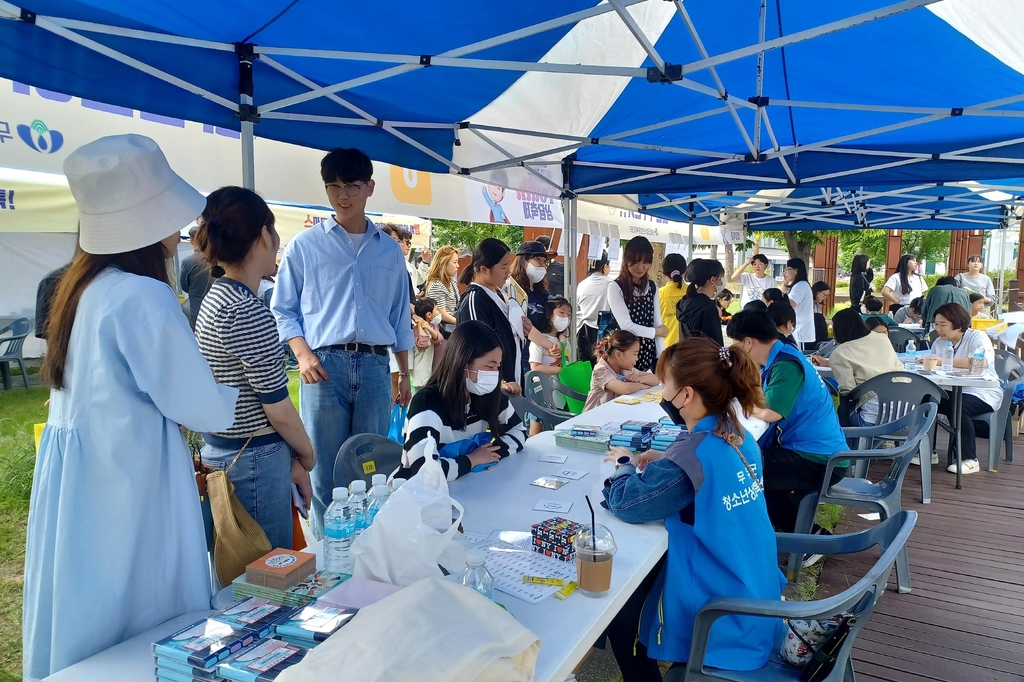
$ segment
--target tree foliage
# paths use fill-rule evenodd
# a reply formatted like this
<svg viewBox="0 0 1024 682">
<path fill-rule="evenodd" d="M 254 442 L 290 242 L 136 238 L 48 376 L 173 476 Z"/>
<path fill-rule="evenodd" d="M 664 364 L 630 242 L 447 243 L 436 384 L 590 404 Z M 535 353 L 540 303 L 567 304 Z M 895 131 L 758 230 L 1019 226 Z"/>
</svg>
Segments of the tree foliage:
<svg viewBox="0 0 1024 682">
<path fill-rule="evenodd" d="M 435 247 L 447 245 L 454 246 L 462 251 L 472 251 L 479 242 L 488 237 L 498 238 L 506 243 L 514 252 L 523 241 L 523 228 L 518 226 L 467 222 L 438 219 L 432 219 L 432 242 Z"/>
<path fill-rule="evenodd" d="M 768 237 L 785 244 L 790 258 L 800 258 L 809 264 L 816 245 L 822 242 L 822 237 L 832 235 L 833 231 L 759 231 L 755 233 L 758 237 Z"/>
<path fill-rule="evenodd" d="M 888 236 L 886 230 L 844 230 L 839 233 L 839 264 L 846 270 L 850 269 L 853 257 L 859 253 L 864 253 L 870 257 L 873 265 L 876 269 L 884 268 Z M 948 253 L 950 242 L 950 232 L 938 230 L 907 230 L 902 233 L 902 253 L 914 254 L 918 259 L 931 262 L 944 261 Z"/>
</svg>

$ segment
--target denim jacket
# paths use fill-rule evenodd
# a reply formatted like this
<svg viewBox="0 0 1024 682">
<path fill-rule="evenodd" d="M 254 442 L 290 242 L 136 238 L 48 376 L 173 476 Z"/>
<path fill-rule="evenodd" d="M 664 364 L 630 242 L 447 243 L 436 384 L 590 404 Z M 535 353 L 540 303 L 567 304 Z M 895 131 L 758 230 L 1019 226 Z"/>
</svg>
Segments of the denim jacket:
<svg viewBox="0 0 1024 682">
<path fill-rule="evenodd" d="M 661 459 L 649 463 L 638 476 L 634 465 L 624 465 L 617 468 L 614 474 L 605 481 L 603 505 L 614 513 L 616 517 L 628 523 L 640 523 L 664 519 L 693 504 L 695 497 L 695 488 L 689 477 L 678 465 L 667 459 Z"/>
</svg>

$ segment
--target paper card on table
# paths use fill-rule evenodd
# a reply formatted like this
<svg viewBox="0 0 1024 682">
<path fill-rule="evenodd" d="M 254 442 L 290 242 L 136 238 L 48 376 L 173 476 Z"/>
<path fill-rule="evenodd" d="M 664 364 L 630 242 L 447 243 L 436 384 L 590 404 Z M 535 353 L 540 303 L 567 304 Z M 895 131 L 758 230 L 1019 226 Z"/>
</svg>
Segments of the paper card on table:
<svg viewBox="0 0 1024 682">
<path fill-rule="evenodd" d="M 539 456 L 538 461 L 541 462 L 564 464 L 567 460 L 567 455 L 549 454 Z"/>
<path fill-rule="evenodd" d="M 543 476 L 532 482 L 531 485 L 549 489 L 556 490 L 570 482 L 564 479 L 547 476 Z"/>
<path fill-rule="evenodd" d="M 571 509 L 572 502 L 549 500 L 540 500 L 534 507 L 535 511 L 566 513 Z"/>
<path fill-rule="evenodd" d="M 572 480 L 578 480 L 586 476 L 588 472 L 583 470 L 565 469 L 557 470 L 554 475 L 561 478 L 566 478 Z"/>
</svg>

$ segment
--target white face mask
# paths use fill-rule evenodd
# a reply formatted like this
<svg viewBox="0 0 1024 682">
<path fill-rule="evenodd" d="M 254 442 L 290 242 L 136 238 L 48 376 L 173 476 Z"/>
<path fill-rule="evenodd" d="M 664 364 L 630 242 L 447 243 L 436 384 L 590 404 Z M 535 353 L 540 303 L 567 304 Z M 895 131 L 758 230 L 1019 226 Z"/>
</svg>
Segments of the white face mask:
<svg viewBox="0 0 1024 682">
<path fill-rule="evenodd" d="M 565 331 L 568 326 L 569 322 L 569 318 L 565 317 L 555 317 L 553 320 L 553 326 L 557 332 L 561 332 Z"/>
<path fill-rule="evenodd" d="M 441 321 L 441 315 L 437 313 L 429 322 L 429 324 L 436 327 L 440 325 Z"/>
<path fill-rule="evenodd" d="M 547 268 L 538 266 L 531 264 L 527 264 L 526 271 L 527 277 L 531 284 L 535 284 L 544 279 L 547 273 Z"/>
<path fill-rule="evenodd" d="M 493 392 L 499 383 L 499 372 L 495 370 L 480 370 L 476 372 L 478 380 L 474 381 L 467 375 L 466 380 L 467 390 L 473 394 L 482 396 Z"/>
</svg>

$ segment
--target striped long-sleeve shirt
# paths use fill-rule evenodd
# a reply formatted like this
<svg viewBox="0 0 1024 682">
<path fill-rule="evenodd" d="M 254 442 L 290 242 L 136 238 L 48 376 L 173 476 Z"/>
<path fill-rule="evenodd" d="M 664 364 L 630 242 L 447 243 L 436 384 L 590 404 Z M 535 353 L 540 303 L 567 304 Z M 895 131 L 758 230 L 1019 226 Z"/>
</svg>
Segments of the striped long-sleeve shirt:
<svg viewBox="0 0 1024 682">
<path fill-rule="evenodd" d="M 490 429 L 488 422 L 469 408 L 464 429 L 455 429 L 442 396 L 434 386 L 428 385 L 415 394 L 408 409 L 402 467 L 395 476 L 408 478 L 416 473 L 424 462 L 424 452 L 429 435 L 433 437 L 439 450 L 450 443 L 471 438 Z M 499 421 L 503 426 L 504 434 L 495 440 L 500 458 L 504 458 L 521 451 L 527 436 L 526 427 L 514 410 L 506 396 L 501 395 Z M 463 455 L 453 459 L 439 458 L 448 481 L 452 481 L 470 471 L 472 467 L 468 456 Z"/>
<path fill-rule="evenodd" d="M 222 439 L 245 439 L 256 431 L 271 426 L 262 405 L 276 403 L 288 397 L 283 348 L 278 336 L 276 323 L 270 310 L 244 285 L 237 281 L 222 277 L 215 281 L 204 299 L 198 315 L 195 332 L 201 353 L 210 365 L 217 383 L 239 389 L 234 422 L 227 431 L 213 435 Z"/>
</svg>

